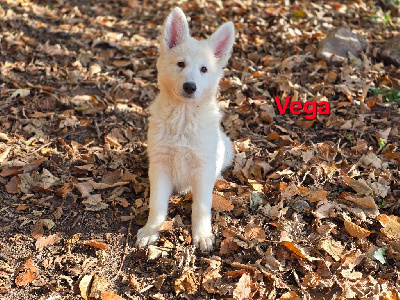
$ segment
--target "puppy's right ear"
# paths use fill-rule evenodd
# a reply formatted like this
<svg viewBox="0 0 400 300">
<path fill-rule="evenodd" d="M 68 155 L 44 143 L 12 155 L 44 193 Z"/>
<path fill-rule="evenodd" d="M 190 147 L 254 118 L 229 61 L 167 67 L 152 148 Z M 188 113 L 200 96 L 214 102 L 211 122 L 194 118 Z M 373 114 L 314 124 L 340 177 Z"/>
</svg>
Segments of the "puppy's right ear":
<svg viewBox="0 0 400 300">
<path fill-rule="evenodd" d="M 162 37 L 161 38 L 161 51 L 166 51 L 178 45 L 188 37 L 189 37 L 189 29 L 186 17 L 183 12 L 180 8 L 176 7 L 172 11 L 167 18 L 164 24 Z"/>
<path fill-rule="evenodd" d="M 217 58 L 219 63 L 223 66 L 226 65 L 231 55 L 233 45 L 235 38 L 235 31 L 234 26 L 232 22 L 227 22 L 219 27 L 216 32 L 211 35 L 209 39 L 209 42 L 216 58 Z"/>
</svg>

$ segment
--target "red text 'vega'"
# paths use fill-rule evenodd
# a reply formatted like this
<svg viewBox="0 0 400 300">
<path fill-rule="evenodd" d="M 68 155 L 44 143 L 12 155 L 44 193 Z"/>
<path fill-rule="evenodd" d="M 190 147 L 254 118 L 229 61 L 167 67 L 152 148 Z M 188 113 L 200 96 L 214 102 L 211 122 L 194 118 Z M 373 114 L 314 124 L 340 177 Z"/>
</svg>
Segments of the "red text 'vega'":
<svg viewBox="0 0 400 300">
<path fill-rule="evenodd" d="M 306 113 L 305 118 L 309 120 L 316 118 L 317 114 L 324 115 L 330 115 L 330 106 L 328 101 L 322 101 L 318 103 L 314 101 L 307 101 L 303 104 L 298 101 L 294 101 L 289 104 L 291 96 L 286 97 L 283 107 L 280 100 L 276 95 L 275 100 L 280 114 L 286 114 L 287 108 L 289 105 L 289 110 L 291 114 L 298 115 L 303 111 Z"/>
</svg>

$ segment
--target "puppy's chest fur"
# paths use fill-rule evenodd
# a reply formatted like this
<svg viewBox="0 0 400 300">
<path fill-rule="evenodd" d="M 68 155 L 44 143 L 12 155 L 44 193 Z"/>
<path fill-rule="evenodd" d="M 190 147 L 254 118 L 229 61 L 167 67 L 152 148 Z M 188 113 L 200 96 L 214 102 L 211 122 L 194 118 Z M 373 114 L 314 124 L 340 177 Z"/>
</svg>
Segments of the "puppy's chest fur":
<svg viewBox="0 0 400 300">
<path fill-rule="evenodd" d="M 151 108 L 151 117 L 149 118 L 148 149 L 150 161 L 158 161 L 164 163 L 177 191 L 185 191 L 191 188 L 190 185 L 192 178 L 198 175 L 201 169 L 205 164 L 216 160 L 216 152 L 218 136 L 219 120 L 219 113 L 216 107 L 207 114 L 203 108 L 197 106 L 193 103 L 176 103 L 173 106 L 161 105 L 156 101 Z M 217 113 L 211 113 L 216 109 Z"/>
</svg>

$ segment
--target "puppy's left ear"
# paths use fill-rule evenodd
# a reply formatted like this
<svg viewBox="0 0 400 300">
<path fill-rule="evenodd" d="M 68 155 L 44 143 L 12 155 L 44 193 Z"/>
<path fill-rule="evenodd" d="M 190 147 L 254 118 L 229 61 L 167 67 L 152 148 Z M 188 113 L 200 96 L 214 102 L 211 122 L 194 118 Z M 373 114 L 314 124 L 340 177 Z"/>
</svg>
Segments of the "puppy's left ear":
<svg viewBox="0 0 400 300">
<path fill-rule="evenodd" d="M 211 47 L 213 51 L 215 56 L 218 60 L 218 62 L 224 66 L 226 65 L 230 57 L 233 45 L 235 38 L 235 31 L 234 26 L 232 22 L 227 22 L 218 28 L 217 31 L 210 36 L 209 41 Z"/>
</svg>

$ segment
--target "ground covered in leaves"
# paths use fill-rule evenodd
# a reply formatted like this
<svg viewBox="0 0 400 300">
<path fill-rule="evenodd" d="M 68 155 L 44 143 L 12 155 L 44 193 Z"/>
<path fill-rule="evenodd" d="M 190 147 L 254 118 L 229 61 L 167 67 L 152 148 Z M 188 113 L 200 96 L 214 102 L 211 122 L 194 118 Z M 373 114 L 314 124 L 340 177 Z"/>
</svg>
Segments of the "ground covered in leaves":
<svg viewBox="0 0 400 300">
<path fill-rule="evenodd" d="M 179 5 L 188 16 L 192 35 L 205 39 L 223 22 L 233 20 L 237 32 L 233 55 L 221 83 L 220 106 L 225 114 L 222 125 L 235 144 L 236 157 L 233 165 L 216 184 L 213 207 L 213 229 L 216 235 L 216 247 L 212 253 L 202 253 L 192 247 L 190 232 L 191 195 L 171 197 L 169 216 L 158 243 L 145 250 L 135 248 L 135 234 L 147 219 L 149 189 L 146 152 L 147 108 L 157 93 L 156 64 L 159 28 L 174 5 L 173 1 L 106 0 L 102 1 L 52 1 L 6 0 L 0 2 L 0 298 L 9 299 L 178 299 L 223 298 L 252 299 L 399 299 L 400 279 L 400 171 L 399 109 L 396 103 L 385 103 L 387 87 L 399 91 L 400 70 L 392 65 L 385 65 L 379 58 L 381 44 L 399 33 L 399 19 L 388 14 L 382 2 L 364 1 L 280 1 L 180 1 Z M 345 27 L 364 37 L 368 43 L 366 53 L 339 67 L 331 66 L 315 56 L 319 42 L 336 26 Z M 304 115 L 280 114 L 274 96 L 283 100 L 290 96 L 292 100 L 329 101 L 331 114 L 308 119 Z"/>
</svg>

